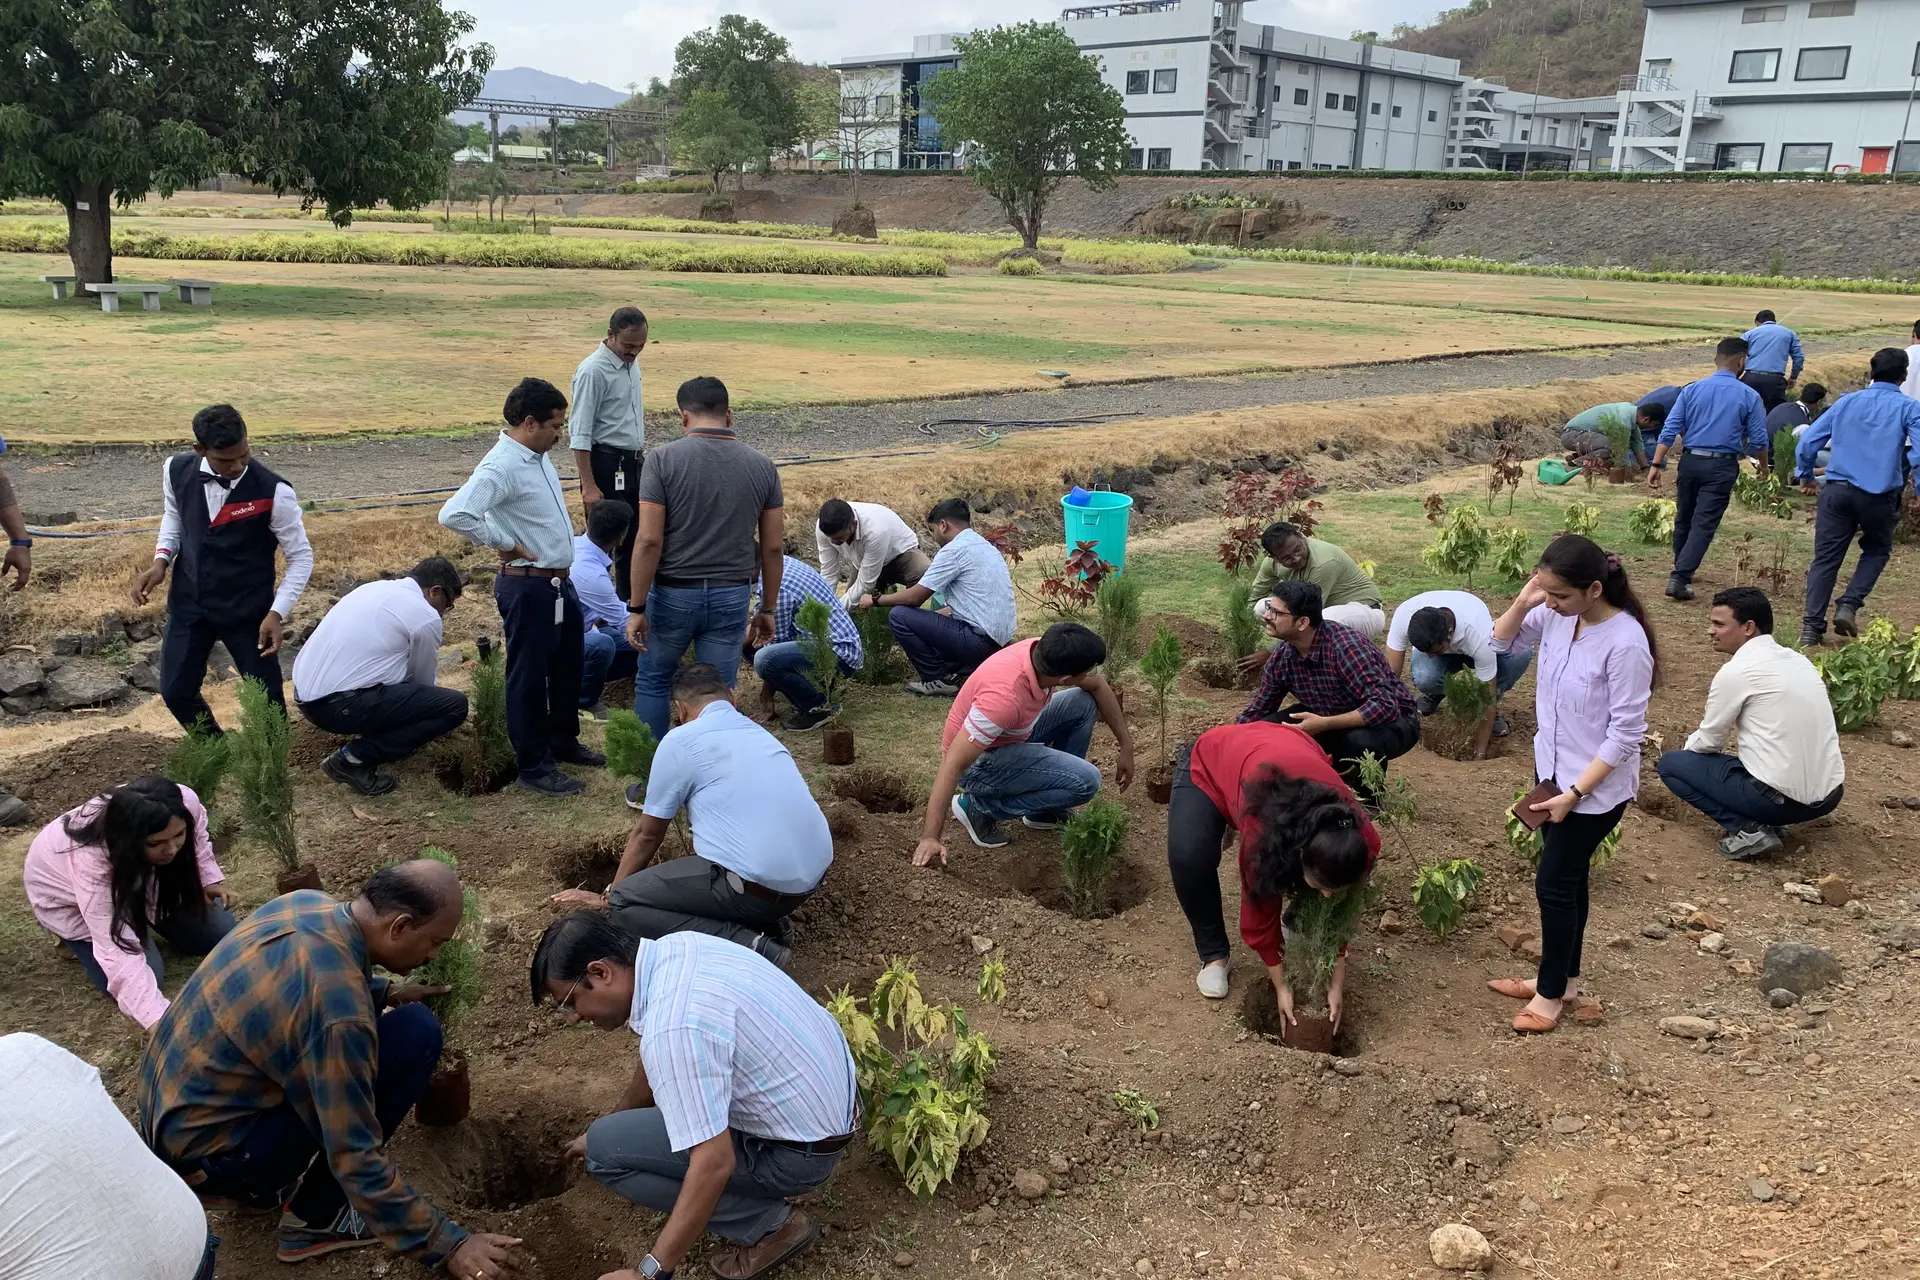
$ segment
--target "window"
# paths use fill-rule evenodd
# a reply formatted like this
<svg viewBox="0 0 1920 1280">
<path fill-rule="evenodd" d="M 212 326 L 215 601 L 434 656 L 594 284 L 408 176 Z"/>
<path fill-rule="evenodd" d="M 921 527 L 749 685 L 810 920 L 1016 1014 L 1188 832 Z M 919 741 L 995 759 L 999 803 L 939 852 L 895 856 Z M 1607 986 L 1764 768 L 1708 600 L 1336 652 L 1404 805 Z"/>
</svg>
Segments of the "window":
<svg viewBox="0 0 1920 1280">
<path fill-rule="evenodd" d="M 1378 102 L 1370 103 L 1370 115 L 1377 116 L 1381 115 L 1382 104 Z"/>
<path fill-rule="evenodd" d="M 1802 171 L 1823 172 L 1827 169 L 1831 150 L 1831 144 L 1785 144 L 1782 149 L 1779 167 L 1780 171 Z"/>
<path fill-rule="evenodd" d="M 1828 80 L 1840 80 L 1846 78 L 1850 52 L 1850 47 L 1839 46 L 1802 49 L 1798 56 L 1795 79 L 1801 81 Z"/>
<path fill-rule="evenodd" d="M 1742 12 L 1742 24 L 1751 24 L 1785 21 L 1788 7 L 1784 4 L 1747 6 Z"/>
<path fill-rule="evenodd" d="M 1733 170 L 1749 172 L 1759 172 L 1762 163 L 1764 148 L 1762 144 L 1721 144 L 1717 147 L 1715 166 L 1717 170 Z"/>
<path fill-rule="evenodd" d="M 1530 130 L 1524 129 L 1520 131 L 1520 140 L 1525 141 L 1530 140 Z"/>
<path fill-rule="evenodd" d="M 1177 84 L 1177 68 L 1162 68 L 1154 70 L 1152 91 L 1156 94 L 1168 94 L 1176 92 Z"/>
<path fill-rule="evenodd" d="M 1147 169 L 1171 170 L 1171 148 L 1150 148 L 1147 152 Z"/>
<path fill-rule="evenodd" d="M 1293 97 L 1293 103 L 1297 106 L 1305 106 L 1309 104 L 1310 98 L 1310 92 L 1307 88 L 1299 87 L 1294 90 Z"/>
<path fill-rule="evenodd" d="M 893 94 L 882 94 L 876 96 L 873 101 L 873 118 L 880 120 L 886 120 L 895 115 L 895 99 Z"/>
<path fill-rule="evenodd" d="M 1429 110 L 1427 113 L 1427 121 L 1431 123 L 1437 122 L 1437 110 Z M 1920 48 L 1916 49 L 1916 61 L 1920 61 Z"/>
<path fill-rule="evenodd" d="M 1126 93 L 1130 95 L 1147 93 L 1149 88 L 1149 72 L 1145 70 L 1131 70 L 1126 73 Z"/>
<path fill-rule="evenodd" d="M 1144 151 L 1140 148 L 1129 148 L 1127 166 L 1131 170 L 1138 170 L 1144 167 Z"/>
<path fill-rule="evenodd" d="M 1357 98 L 1353 95 L 1344 95 L 1342 99 L 1341 109 L 1348 112 L 1357 112 Z"/>
<path fill-rule="evenodd" d="M 1403 111 L 1402 106 L 1396 105 L 1391 108 L 1391 117 L 1397 119 L 1402 117 Z"/>
<path fill-rule="evenodd" d="M 1302 162 L 1298 161 L 1288 161 L 1285 167 L 1289 170 L 1298 170 L 1302 168 Z"/>
<path fill-rule="evenodd" d="M 1327 109 L 1338 109 L 1340 104 L 1340 96 L 1336 93 L 1326 93 L 1325 100 L 1325 105 Z M 1920 60 L 1920 52 L 1917 52 L 1916 57 Z"/>
<path fill-rule="evenodd" d="M 1730 82 L 1768 82 L 1777 80 L 1781 50 L 1777 49 L 1738 51 L 1734 53 L 1728 78 Z"/>
<path fill-rule="evenodd" d="M 1815 0 L 1810 4 L 1809 17 L 1814 19 L 1853 16 L 1855 12 L 1855 0 Z"/>
</svg>

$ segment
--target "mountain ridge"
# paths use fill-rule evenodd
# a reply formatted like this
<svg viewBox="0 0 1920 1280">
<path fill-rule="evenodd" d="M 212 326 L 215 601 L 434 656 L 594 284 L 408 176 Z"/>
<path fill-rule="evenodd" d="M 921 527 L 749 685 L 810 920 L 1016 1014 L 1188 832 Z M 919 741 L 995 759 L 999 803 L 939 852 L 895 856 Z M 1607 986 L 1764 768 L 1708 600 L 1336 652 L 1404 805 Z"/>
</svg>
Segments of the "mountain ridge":
<svg viewBox="0 0 1920 1280">
<path fill-rule="evenodd" d="M 1385 46 L 1458 59 L 1467 75 L 1504 79 L 1510 88 L 1565 97 L 1608 95 L 1618 91 L 1620 77 L 1636 71 L 1645 23 L 1643 0 L 1470 0 L 1462 7 L 1443 11 L 1427 26 L 1396 25 Z"/>
</svg>

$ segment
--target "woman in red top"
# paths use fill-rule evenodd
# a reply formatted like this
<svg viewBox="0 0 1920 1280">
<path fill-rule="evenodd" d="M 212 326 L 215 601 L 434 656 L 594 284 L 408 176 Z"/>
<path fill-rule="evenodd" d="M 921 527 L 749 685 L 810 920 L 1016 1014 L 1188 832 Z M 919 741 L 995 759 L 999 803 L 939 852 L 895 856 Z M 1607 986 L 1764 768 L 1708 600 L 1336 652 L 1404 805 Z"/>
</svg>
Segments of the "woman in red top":
<svg viewBox="0 0 1920 1280">
<path fill-rule="evenodd" d="M 1267 966 L 1284 1016 L 1292 1022 L 1292 995 L 1284 979 L 1282 915 L 1287 899 L 1311 889 L 1328 896 L 1366 880 L 1381 849 L 1379 835 L 1313 737 L 1289 725 L 1261 721 L 1219 726 L 1203 733 L 1177 763 L 1168 817 L 1168 858 L 1174 889 L 1193 932 L 1202 967 L 1197 980 L 1201 994 L 1217 1000 L 1228 995 L 1229 942 L 1223 920 L 1218 871 L 1226 830 L 1233 827 L 1240 837 L 1241 936 Z M 1330 1017 L 1339 1024 L 1344 989 L 1344 957 L 1335 972 L 1328 999 Z"/>
</svg>

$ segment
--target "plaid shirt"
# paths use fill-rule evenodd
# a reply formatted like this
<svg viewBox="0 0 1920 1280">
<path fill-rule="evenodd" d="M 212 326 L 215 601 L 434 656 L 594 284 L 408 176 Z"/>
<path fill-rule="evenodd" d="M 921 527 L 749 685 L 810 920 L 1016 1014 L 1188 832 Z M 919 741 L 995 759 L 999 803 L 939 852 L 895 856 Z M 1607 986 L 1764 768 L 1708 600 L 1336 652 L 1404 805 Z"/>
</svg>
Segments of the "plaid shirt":
<svg viewBox="0 0 1920 1280">
<path fill-rule="evenodd" d="M 776 598 L 773 644 L 802 640 L 796 621 L 797 611 L 807 599 L 816 599 L 829 607 L 829 637 L 836 654 L 849 669 L 858 670 L 863 665 L 864 653 L 860 635 L 848 612 L 824 577 L 811 566 L 792 556 L 785 556 L 781 587 Z"/>
<path fill-rule="evenodd" d="M 1288 642 L 1277 643 L 1265 664 L 1261 684 L 1236 723 L 1246 723 L 1266 717 L 1278 709 L 1284 697 L 1290 692 L 1306 711 L 1319 716 L 1335 716 L 1358 710 L 1369 727 L 1387 724 L 1414 713 L 1415 704 L 1405 685 L 1396 677 L 1377 648 L 1357 632 L 1341 624 L 1323 621 L 1305 658 Z"/>
<path fill-rule="evenodd" d="M 434 1267 L 469 1234 L 401 1181 L 386 1149 L 375 1111 L 376 1020 L 387 984 L 370 976 L 365 942 L 346 905 L 311 890 L 273 899 L 236 928 L 207 956 L 153 1030 L 141 1067 L 137 1101 L 139 1129 L 154 1152 L 173 1165 L 218 1154 L 236 1146 L 243 1125 L 285 1103 L 320 1141 L 321 1153 L 347 1197 L 387 1246 Z"/>
</svg>

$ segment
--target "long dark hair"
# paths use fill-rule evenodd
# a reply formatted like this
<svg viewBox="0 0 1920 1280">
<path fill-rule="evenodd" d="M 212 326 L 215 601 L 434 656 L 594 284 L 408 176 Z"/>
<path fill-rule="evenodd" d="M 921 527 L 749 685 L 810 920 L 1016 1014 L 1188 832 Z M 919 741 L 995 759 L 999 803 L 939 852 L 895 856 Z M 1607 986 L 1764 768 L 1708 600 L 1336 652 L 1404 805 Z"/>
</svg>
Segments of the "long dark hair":
<svg viewBox="0 0 1920 1280">
<path fill-rule="evenodd" d="M 1601 597 L 1609 604 L 1631 615 L 1642 628 L 1653 663 L 1652 685 L 1658 687 L 1660 675 L 1658 648 L 1654 630 L 1643 605 L 1633 590 L 1620 557 L 1607 551 L 1583 536 L 1565 532 L 1550 542 L 1543 553 L 1538 565 L 1581 592 L 1596 581 L 1602 584 Z"/>
<path fill-rule="evenodd" d="M 131 781 L 109 794 L 88 815 L 68 817 L 65 827 L 68 837 L 80 844 L 104 847 L 110 867 L 111 930 L 116 944 L 123 950 L 136 953 L 145 949 L 152 923 L 148 916 L 148 884 L 157 884 L 157 914 L 160 919 L 179 914 L 199 915 L 205 907 L 197 855 L 198 825 L 177 784 L 162 776 L 152 775 Z M 164 830 L 177 817 L 185 826 L 183 846 L 176 857 L 163 867 L 146 860 L 145 841 Z M 136 941 L 130 947 L 124 937 L 129 932 Z"/>
<path fill-rule="evenodd" d="M 1360 820 L 1349 797 L 1329 784 L 1290 776 L 1270 764 L 1244 786 L 1242 798 L 1246 815 L 1256 821 L 1259 833 L 1253 850 L 1252 890 L 1258 898 L 1294 896 L 1308 889 L 1305 874 L 1310 869 L 1322 886 L 1338 890 L 1360 882 L 1367 874 L 1368 849 Z"/>
</svg>

